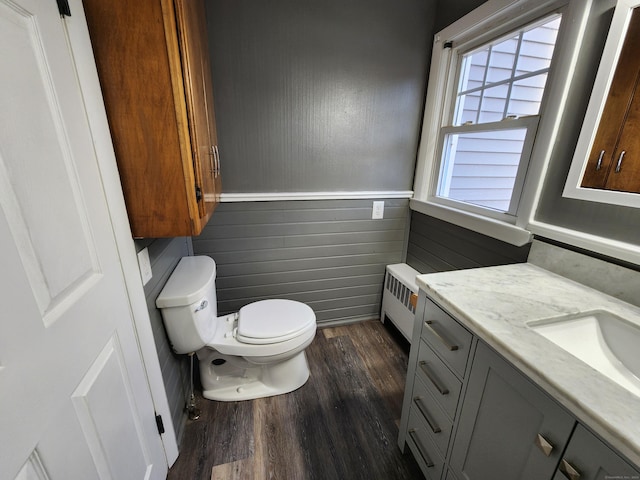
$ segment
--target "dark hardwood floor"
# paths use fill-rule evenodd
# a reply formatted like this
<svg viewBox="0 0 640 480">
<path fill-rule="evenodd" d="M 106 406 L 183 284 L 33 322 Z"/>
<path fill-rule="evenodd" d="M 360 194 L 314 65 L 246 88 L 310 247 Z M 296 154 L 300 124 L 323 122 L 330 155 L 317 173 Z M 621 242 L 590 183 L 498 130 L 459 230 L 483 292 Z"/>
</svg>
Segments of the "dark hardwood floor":
<svg viewBox="0 0 640 480">
<path fill-rule="evenodd" d="M 242 402 L 216 402 L 198 398 L 201 418 L 187 425 L 179 458 L 169 472 L 168 480 L 225 479 L 339 480 L 364 479 L 370 480 L 423 479 L 422 475 L 410 452 L 402 454 L 396 446 L 408 356 L 408 346 L 396 331 L 377 320 L 344 326 L 319 329 L 313 342 L 306 350 L 311 372 L 310 380 L 301 388 L 289 394 Z"/>
</svg>

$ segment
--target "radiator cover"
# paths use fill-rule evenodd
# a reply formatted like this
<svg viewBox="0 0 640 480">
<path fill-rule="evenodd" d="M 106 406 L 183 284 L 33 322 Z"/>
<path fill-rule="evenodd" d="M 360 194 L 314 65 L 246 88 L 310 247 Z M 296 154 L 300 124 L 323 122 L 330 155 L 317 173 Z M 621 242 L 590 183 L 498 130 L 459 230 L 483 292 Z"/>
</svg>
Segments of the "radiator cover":
<svg viewBox="0 0 640 480">
<path fill-rule="evenodd" d="M 415 309 L 410 300 L 412 293 L 417 294 L 418 288 L 415 282 L 415 277 L 421 273 L 404 263 L 400 264 L 387 265 L 386 270 L 380 319 L 383 323 L 388 317 L 410 343 L 414 324 L 415 314 Z"/>
</svg>

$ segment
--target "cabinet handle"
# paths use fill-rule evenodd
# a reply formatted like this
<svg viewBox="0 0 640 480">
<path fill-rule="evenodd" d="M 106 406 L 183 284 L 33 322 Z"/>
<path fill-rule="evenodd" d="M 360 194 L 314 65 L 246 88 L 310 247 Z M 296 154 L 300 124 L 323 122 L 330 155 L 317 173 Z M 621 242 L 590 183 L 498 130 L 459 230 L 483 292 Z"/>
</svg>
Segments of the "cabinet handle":
<svg viewBox="0 0 640 480">
<path fill-rule="evenodd" d="M 599 155 L 596 166 L 595 170 L 597 171 L 601 169 L 602 163 L 603 158 L 605 153 L 605 150 L 602 150 Z"/>
<path fill-rule="evenodd" d="M 535 445 L 543 452 L 545 456 L 549 457 L 554 447 L 549 441 L 540 434 L 538 434 L 535 440 Z"/>
<path fill-rule="evenodd" d="M 214 146 L 214 147 L 216 154 L 216 178 L 220 173 L 221 167 L 220 162 L 220 158 L 219 149 L 217 145 Z"/>
<path fill-rule="evenodd" d="M 430 416 L 422 399 L 423 398 L 419 396 L 415 396 L 413 400 L 416 405 L 420 411 L 434 434 L 441 433 L 441 428 L 432 420 L 431 420 Z"/>
<path fill-rule="evenodd" d="M 441 386 L 439 381 L 433 373 L 428 369 L 426 361 L 419 361 L 419 365 L 421 369 L 436 388 L 440 393 L 442 395 L 446 395 L 450 392 L 446 387 Z"/>
<path fill-rule="evenodd" d="M 208 153 L 209 157 L 209 161 L 210 175 L 214 175 L 215 170 L 216 154 L 213 146 L 210 147 L 210 152 Z"/>
<path fill-rule="evenodd" d="M 415 429 L 409 429 L 408 432 L 411 438 L 414 442 L 417 448 L 427 467 L 430 468 L 434 466 L 434 464 L 427 454 L 426 455 L 419 439 L 417 436 Z"/>
<path fill-rule="evenodd" d="M 432 325 L 434 321 L 428 320 L 426 322 L 425 320 L 425 325 L 433 334 L 448 350 L 453 351 L 458 350 L 459 347 L 457 345 L 453 344 L 446 339 L 434 329 Z"/>
<path fill-rule="evenodd" d="M 568 462 L 564 459 L 562 459 L 559 466 L 559 470 L 564 474 L 567 479 L 572 480 L 579 480 L 581 476 L 579 472 Z"/>
<path fill-rule="evenodd" d="M 621 167 L 623 159 L 626 153 L 627 152 L 623 150 L 620 155 L 616 165 L 615 172 L 615 173 L 619 173 L 621 171 Z"/>
</svg>

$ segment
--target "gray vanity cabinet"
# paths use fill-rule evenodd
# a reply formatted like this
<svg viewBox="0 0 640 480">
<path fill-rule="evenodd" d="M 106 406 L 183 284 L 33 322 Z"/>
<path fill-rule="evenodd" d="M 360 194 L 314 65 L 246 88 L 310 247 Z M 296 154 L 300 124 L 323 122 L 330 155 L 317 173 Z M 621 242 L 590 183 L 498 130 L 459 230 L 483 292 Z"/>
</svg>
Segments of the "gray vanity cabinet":
<svg viewBox="0 0 640 480">
<path fill-rule="evenodd" d="M 508 364 L 505 360 L 480 341 L 475 355 L 449 465 L 459 479 L 482 480 L 492 478 L 541 480 L 552 478 L 575 424 L 574 418 L 538 387 Z"/>
<path fill-rule="evenodd" d="M 539 386 L 469 331 L 421 291 L 417 305 L 398 442 L 402 451 L 409 447 L 428 480 L 485 480 L 489 479 L 522 480 L 640 480 L 640 472 L 577 421 L 575 417 Z"/>
<path fill-rule="evenodd" d="M 639 479 L 640 473 L 619 456 L 582 425 L 578 425 L 575 430 L 559 465 L 553 480 L 584 480 Z"/>
</svg>

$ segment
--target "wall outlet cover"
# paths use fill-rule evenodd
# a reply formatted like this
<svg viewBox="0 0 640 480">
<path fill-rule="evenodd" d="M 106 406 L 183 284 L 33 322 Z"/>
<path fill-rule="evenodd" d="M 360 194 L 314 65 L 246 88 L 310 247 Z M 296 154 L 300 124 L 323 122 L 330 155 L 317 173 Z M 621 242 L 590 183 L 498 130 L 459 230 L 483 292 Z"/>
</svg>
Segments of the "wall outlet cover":
<svg viewBox="0 0 640 480">
<path fill-rule="evenodd" d="M 384 201 L 374 201 L 373 204 L 372 215 L 372 219 L 383 219 L 384 215 Z"/>
<path fill-rule="evenodd" d="M 138 258 L 139 267 L 143 284 L 144 286 L 151 280 L 152 276 L 152 270 L 148 250 L 148 248 L 144 248 L 137 254 Z"/>
</svg>

